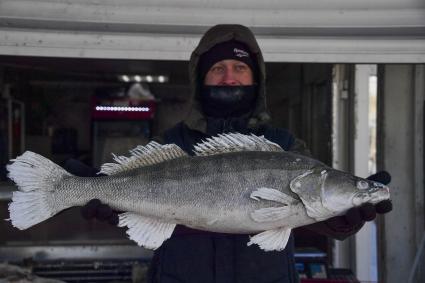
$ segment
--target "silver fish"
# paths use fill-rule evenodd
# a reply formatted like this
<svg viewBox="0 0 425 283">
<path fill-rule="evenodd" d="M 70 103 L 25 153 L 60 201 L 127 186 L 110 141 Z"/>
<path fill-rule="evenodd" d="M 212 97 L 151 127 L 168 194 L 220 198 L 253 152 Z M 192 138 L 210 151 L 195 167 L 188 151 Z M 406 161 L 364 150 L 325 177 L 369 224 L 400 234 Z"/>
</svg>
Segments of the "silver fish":
<svg viewBox="0 0 425 283">
<path fill-rule="evenodd" d="M 49 218 L 68 207 L 85 205 L 89 200 L 96 198 L 109 205 L 114 209 L 125 212 L 119 215 L 119 226 L 128 228 L 127 235 L 139 245 L 151 249 L 156 249 L 171 235 L 177 223 L 197 229 L 216 232 L 256 234 L 250 238 L 248 245 L 257 244 L 265 251 L 284 249 L 292 228 L 309 224 L 343 214 L 350 208 L 367 203 L 377 203 L 390 197 L 389 190 L 386 186 L 333 169 L 314 159 L 283 150 L 280 146 L 262 137 L 234 133 L 211 138 L 195 146 L 195 156 L 189 156 L 175 144 L 161 145 L 154 142 L 132 149 L 130 157 L 114 156 L 115 163 L 103 164 L 101 171 L 109 176 L 96 178 L 74 176 L 44 157 L 29 151 L 18 157 L 7 168 L 9 172 L 8 176 L 17 184 L 19 191 L 13 193 L 12 201 L 9 205 L 10 218 L 12 225 L 22 230 L 28 228 Z"/>
</svg>

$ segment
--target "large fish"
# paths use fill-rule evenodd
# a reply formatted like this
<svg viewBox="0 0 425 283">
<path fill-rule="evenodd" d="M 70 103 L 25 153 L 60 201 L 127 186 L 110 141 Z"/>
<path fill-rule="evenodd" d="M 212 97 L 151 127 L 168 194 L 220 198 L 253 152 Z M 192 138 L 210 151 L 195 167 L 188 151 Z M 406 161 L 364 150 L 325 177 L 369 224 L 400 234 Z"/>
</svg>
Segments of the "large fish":
<svg viewBox="0 0 425 283">
<path fill-rule="evenodd" d="M 130 157 L 115 156 L 116 163 L 107 163 L 102 166 L 101 172 L 109 175 L 104 177 L 80 177 L 74 176 L 44 157 L 29 151 L 18 157 L 7 168 L 9 172 L 8 176 L 17 184 L 19 191 L 13 193 L 12 201 L 9 205 L 10 219 L 13 226 L 23 230 L 47 219 L 68 207 L 85 205 L 89 200 L 97 198 L 114 209 L 125 212 L 119 215 L 119 226 L 128 228 L 127 233 L 137 244 L 155 250 L 171 235 L 177 223 L 197 229 L 216 232 L 256 234 L 250 238 L 248 245 L 257 244 L 266 251 L 284 249 L 292 228 L 309 224 L 342 214 L 351 208 L 368 202 L 374 204 L 390 198 L 389 189 L 384 185 L 335 170 L 316 160 L 284 150 L 278 145 L 262 137 L 237 134 L 227 134 L 209 139 L 195 146 L 196 156 L 190 156 L 174 144 L 161 145 L 154 142 L 132 149 Z"/>
</svg>

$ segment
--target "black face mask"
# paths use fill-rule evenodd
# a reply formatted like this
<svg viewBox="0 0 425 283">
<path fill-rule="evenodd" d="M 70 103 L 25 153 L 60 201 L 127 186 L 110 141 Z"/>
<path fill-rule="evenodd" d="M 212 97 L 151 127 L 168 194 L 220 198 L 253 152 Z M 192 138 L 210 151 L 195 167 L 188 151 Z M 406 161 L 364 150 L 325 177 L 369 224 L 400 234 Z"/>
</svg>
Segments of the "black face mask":
<svg viewBox="0 0 425 283">
<path fill-rule="evenodd" d="M 256 97 L 256 85 L 249 86 L 201 86 L 201 100 L 202 108 L 205 114 L 210 117 L 222 118 L 239 117 L 245 114 L 248 114 L 253 111 Z"/>
</svg>

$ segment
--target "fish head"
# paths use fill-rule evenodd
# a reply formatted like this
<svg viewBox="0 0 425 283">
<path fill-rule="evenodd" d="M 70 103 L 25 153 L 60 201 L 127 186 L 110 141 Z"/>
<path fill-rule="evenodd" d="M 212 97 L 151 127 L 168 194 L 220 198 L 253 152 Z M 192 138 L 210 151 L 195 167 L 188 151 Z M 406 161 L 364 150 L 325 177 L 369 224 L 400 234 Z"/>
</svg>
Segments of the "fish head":
<svg viewBox="0 0 425 283">
<path fill-rule="evenodd" d="M 354 176 L 348 173 L 328 168 L 314 168 L 295 178 L 291 183 L 291 190 L 299 196 L 307 210 L 307 214 L 317 220 L 322 220 L 345 213 L 349 208 L 360 206 L 366 203 L 370 203 L 375 204 L 379 202 L 390 198 L 389 188 L 383 184 L 373 181 Z"/>
<path fill-rule="evenodd" d="M 344 212 L 352 207 L 360 206 L 366 203 L 376 204 L 377 203 L 390 198 L 389 188 L 387 186 L 380 183 L 355 176 L 348 173 L 335 170 L 329 170 L 327 177 L 325 179 L 322 190 L 322 202 L 325 207 L 334 211 Z"/>
</svg>

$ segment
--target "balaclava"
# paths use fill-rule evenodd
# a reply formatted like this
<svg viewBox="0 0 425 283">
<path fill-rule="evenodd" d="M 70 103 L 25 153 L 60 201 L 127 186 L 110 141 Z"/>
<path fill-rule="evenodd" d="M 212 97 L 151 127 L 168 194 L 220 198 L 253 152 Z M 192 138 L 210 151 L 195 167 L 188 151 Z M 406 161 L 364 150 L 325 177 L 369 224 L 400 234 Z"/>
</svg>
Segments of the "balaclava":
<svg viewBox="0 0 425 283">
<path fill-rule="evenodd" d="M 201 56 L 198 67 L 198 82 L 200 85 L 200 90 L 202 109 L 207 117 L 226 119 L 240 118 L 249 115 L 253 109 L 256 98 L 256 87 L 255 83 L 249 86 L 207 86 L 203 84 L 206 75 L 211 67 L 216 63 L 222 60 L 231 59 L 240 61 L 248 65 L 253 73 L 254 82 L 256 79 L 257 68 L 253 56 L 246 45 L 240 42 L 233 40 L 220 43 L 214 46 Z"/>
</svg>

